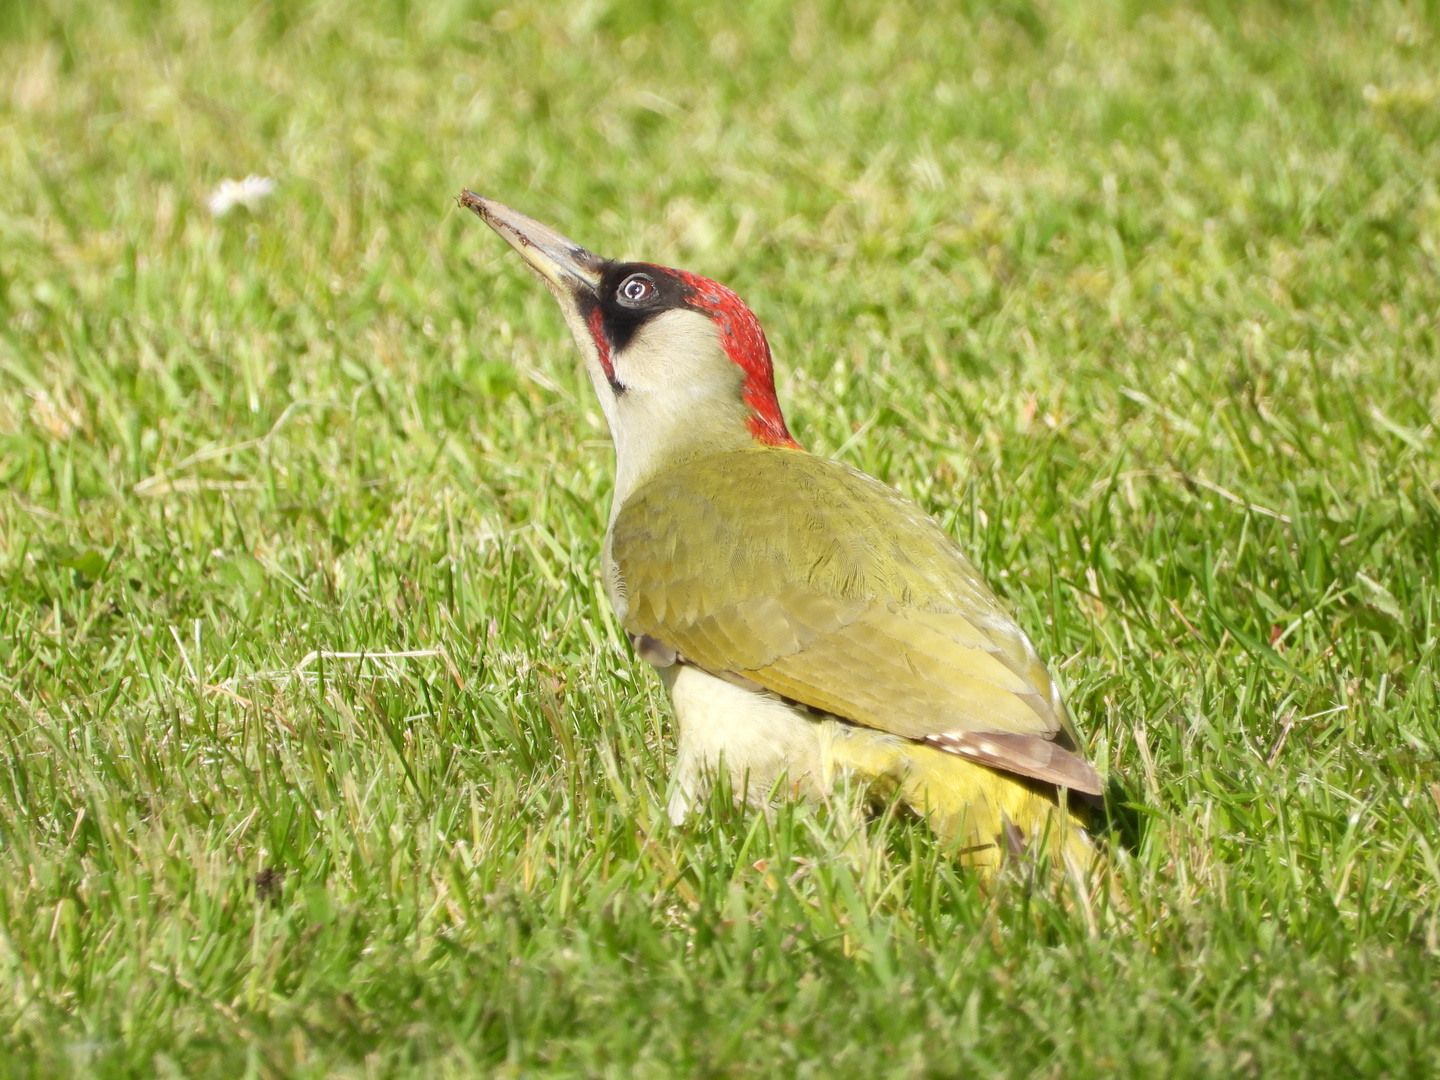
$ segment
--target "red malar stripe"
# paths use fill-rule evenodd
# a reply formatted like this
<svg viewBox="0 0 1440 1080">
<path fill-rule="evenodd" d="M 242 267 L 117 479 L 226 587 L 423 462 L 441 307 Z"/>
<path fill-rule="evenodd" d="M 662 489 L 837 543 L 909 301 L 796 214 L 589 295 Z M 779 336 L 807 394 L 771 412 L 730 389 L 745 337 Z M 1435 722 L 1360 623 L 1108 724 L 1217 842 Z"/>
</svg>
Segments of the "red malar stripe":
<svg viewBox="0 0 1440 1080">
<path fill-rule="evenodd" d="M 598 351 L 600 363 L 607 380 L 614 387 L 617 382 L 615 375 L 610 346 L 604 330 L 602 310 L 598 304 L 591 310 L 588 320 L 588 326 Z"/>
</svg>

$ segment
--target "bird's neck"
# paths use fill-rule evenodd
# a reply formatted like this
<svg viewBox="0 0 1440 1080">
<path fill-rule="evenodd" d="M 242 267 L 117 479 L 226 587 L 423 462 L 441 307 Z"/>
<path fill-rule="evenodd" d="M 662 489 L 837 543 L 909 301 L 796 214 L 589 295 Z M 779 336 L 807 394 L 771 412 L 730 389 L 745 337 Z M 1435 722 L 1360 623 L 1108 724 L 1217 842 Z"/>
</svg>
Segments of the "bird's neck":
<svg viewBox="0 0 1440 1080">
<path fill-rule="evenodd" d="M 652 479 L 700 458 L 753 446 L 756 442 L 744 425 L 746 410 L 741 406 L 666 417 L 662 411 L 645 411 L 643 423 L 612 423 L 612 435 L 616 454 L 614 491 L 610 519 L 612 523 L 632 493 Z"/>
</svg>

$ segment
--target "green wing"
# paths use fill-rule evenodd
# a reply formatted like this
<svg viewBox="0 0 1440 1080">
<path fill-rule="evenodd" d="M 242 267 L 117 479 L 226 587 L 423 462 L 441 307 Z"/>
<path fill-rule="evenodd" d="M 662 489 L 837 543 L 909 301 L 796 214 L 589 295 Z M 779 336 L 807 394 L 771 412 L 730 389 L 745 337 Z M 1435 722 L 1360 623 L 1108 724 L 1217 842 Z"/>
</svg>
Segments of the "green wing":
<svg viewBox="0 0 1440 1080">
<path fill-rule="evenodd" d="M 876 480 L 837 462 L 793 450 L 755 447 L 694 460 L 641 486 L 625 503 L 611 530 L 611 554 L 618 574 L 616 603 L 629 633 L 654 639 L 706 671 L 739 675 L 788 698 L 872 728 L 933 744 L 996 767 L 1098 795 L 1099 776 L 1075 753 L 1076 735 L 1050 677 L 1026 638 L 949 536 L 919 508 Z"/>
</svg>

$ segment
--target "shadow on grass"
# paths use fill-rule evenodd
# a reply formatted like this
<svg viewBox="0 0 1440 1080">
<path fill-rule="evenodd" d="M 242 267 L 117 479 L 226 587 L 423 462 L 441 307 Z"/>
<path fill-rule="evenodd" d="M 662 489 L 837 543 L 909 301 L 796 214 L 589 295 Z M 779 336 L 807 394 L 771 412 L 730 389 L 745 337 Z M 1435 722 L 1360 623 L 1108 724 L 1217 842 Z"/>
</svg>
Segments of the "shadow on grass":
<svg viewBox="0 0 1440 1080">
<path fill-rule="evenodd" d="M 1097 836 L 1106 838 L 1110 843 L 1120 846 L 1133 855 L 1138 853 L 1149 825 L 1150 812 L 1138 798 L 1116 778 L 1112 777 L 1108 783 L 1104 799 L 1103 821 L 1095 831 Z"/>
</svg>

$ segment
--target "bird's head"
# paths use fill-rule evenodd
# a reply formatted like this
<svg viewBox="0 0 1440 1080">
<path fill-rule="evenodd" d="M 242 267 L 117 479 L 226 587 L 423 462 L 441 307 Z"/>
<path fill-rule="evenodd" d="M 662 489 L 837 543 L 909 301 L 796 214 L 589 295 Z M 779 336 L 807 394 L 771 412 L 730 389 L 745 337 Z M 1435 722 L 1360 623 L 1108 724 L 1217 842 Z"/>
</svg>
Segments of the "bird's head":
<svg viewBox="0 0 1440 1080">
<path fill-rule="evenodd" d="M 593 254 L 552 229 L 499 203 L 465 190 L 459 198 L 519 252 L 555 296 L 572 331 L 610 427 L 617 451 L 617 487 L 626 487 L 689 455 L 731 449 L 750 443 L 799 448 L 788 432 L 775 392 L 770 348 L 757 318 L 733 291 L 699 275 L 646 263 L 613 261 Z"/>
</svg>

